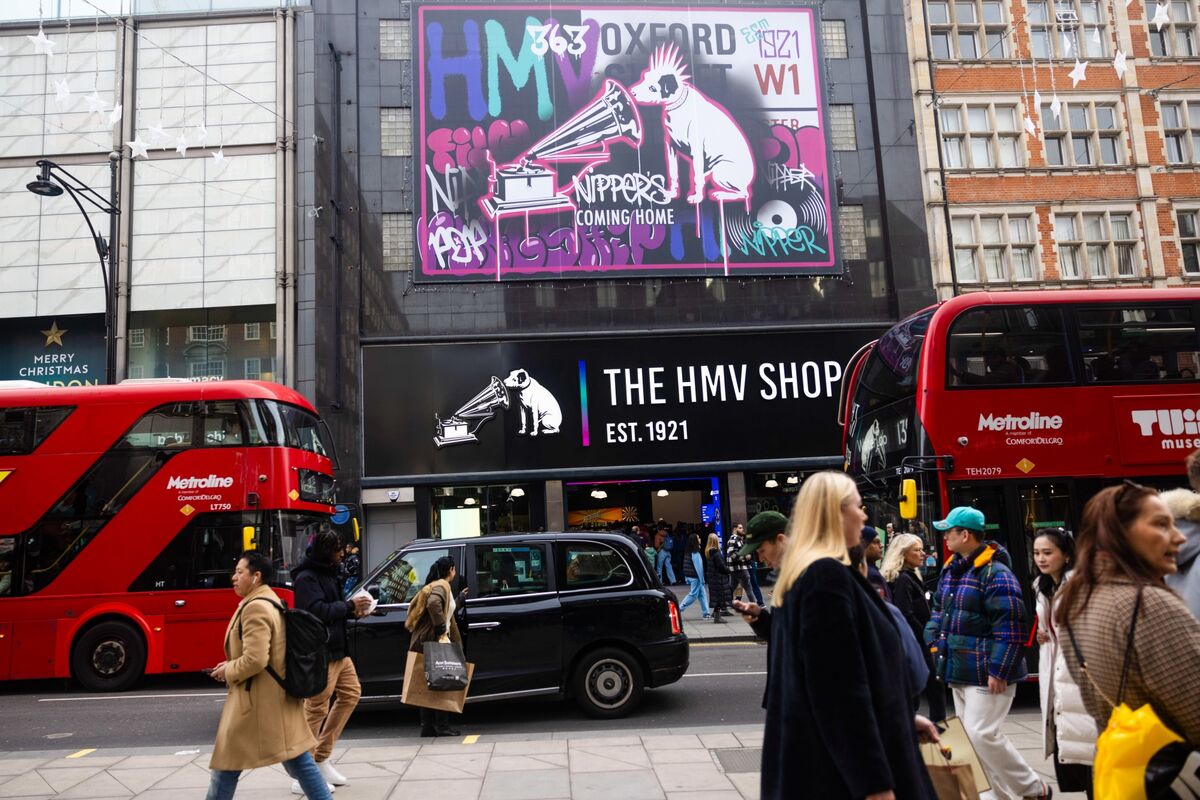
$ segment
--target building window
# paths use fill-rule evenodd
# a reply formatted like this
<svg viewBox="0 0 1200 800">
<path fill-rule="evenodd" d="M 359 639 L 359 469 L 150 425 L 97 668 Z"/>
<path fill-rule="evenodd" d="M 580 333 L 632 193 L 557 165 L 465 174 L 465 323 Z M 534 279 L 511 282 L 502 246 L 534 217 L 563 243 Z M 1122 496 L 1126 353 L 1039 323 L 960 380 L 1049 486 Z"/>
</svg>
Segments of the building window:
<svg viewBox="0 0 1200 800">
<path fill-rule="evenodd" d="M 224 378 L 225 370 L 225 360 L 206 360 L 204 361 L 189 362 L 189 377 L 193 379 L 202 380 L 220 380 Z"/>
<path fill-rule="evenodd" d="M 845 59 L 849 57 L 846 27 L 845 20 L 823 20 L 822 25 L 822 37 L 824 56 L 830 59 Z"/>
<path fill-rule="evenodd" d="M 382 231 L 383 241 L 382 270 L 387 271 L 397 271 L 410 269 L 413 257 L 413 244 L 412 213 L 391 213 L 383 215 Z"/>
<path fill-rule="evenodd" d="M 1186 275 L 1200 275 L 1200 226 L 1198 226 L 1198 212 L 1194 210 L 1178 211 L 1177 217 L 1180 241 L 1183 258 L 1183 270 Z"/>
<path fill-rule="evenodd" d="M 251 323 L 244 323 L 244 335 L 243 337 L 245 341 L 256 341 L 260 339 L 260 323 L 256 322 Z"/>
<path fill-rule="evenodd" d="M 856 128 L 853 105 L 830 105 L 830 124 L 832 147 L 834 151 L 857 151 L 857 141 Z"/>
<path fill-rule="evenodd" d="M 1055 117 L 1047 103 L 1042 109 L 1042 124 L 1046 145 L 1046 160 L 1050 166 L 1072 166 L 1115 165 L 1123 163 L 1124 157 L 1121 148 L 1117 106 L 1110 104 L 1100 104 L 1089 102 L 1073 102 L 1062 106 L 1060 119 Z"/>
<path fill-rule="evenodd" d="M 929 20 L 933 59 L 949 60 L 1004 59 L 1008 54 L 1007 38 L 1010 32 L 1003 0 L 931 0 L 928 5 Z"/>
<path fill-rule="evenodd" d="M 379 28 L 380 34 L 380 59 L 385 60 L 394 60 L 411 59 L 411 33 L 410 20 L 404 19 L 381 19 Z"/>
<path fill-rule="evenodd" d="M 1166 103 L 1162 103 L 1161 108 L 1167 162 L 1173 164 L 1200 163 L 1200 99 Z"/>
<path fill-rule="evenodd" d="M 1161 26 L 1161 31 L 1156 24 L 1149 24 L 1148 29 L 1152 55 L 1162 57 L 1194 57 L 1198 54 L 1197 43 L 1197 15 L 1193 0 L 1171 0 L 1170 5 L 1169 21 Z M 1147 20 L 1152 20 L 1156 13 L 1157 2 L 1145 2 Z"/>
<path fill-rule="evenodd" d="M 1091 279 L 1138 278 L 1136 262 L 1138 245 L 1131 213 L 1101 212 L 1096 213 L 1068 213 L 1055 215 L 1055 236 L 1058 247 L 1059 267 L 1062 278 L 1069 280 Z"/>
<path fill-rule="evenodd" d="M 136 329 L 128 329 L 128 345 L 132 348 L 141 348 L 145 346 L 145 329 L 141 328 Z"/>
<path fill-rule="evenodd" d="M 1024 149 L 1021 138 L 1019 114 L 1016 105 L 966 105 L 942 104 L 940 111 L 944 158 L 947 169 L 983 169 L 1021 167 L 1025 162 Z"/>
<path fill-rule="evenodd" d="M 1029 215 L 1002 215 L 956 216 L 952 218 L 956 273 L 960 282 L 1004 283 L 1033 280 L 1038 277 L 1035 265 L 1035 223 Z"/>
<path fill-rule="evenodd" d="M 843 260 L 867 260 L 866 231 L 864 209 L 862 205 L 845 205 L 839 207 L 838 212 L 841 251 Z"/>
<path fill-rule="evenodd" d="M 144 366 L 140 364 L 129 364 L 127 370 L 129 379 L 144 379 Z"/>
<path fill-rule="evenodd" d="M 249 380 L 257 380 L 261 378 L 262 371 L 260 358 L 248 358 L 244 360 L 244 377 Z"/>
<path fill-rule="evenodd" d="M 222 323 L 221 325 L 193 325 L 189 327 L 188 342 L 220 342 L 225 340 L 225 327 Z"/>
<path fill-rule="evenodd" d="M 277 337 L 277 323 L 273 321 L 269 323 L 269 338 L 274 341 Z"/>
<path fill-rule="evenodd" d="M 411 108 L 380 108 L 381 154 L 385 156 L 412 156 L 412 127 Z"/>
<path fill-rule="evenodd" d="M 1109 39 L 1102 7 L 1102 0 L 1030 0 L 1027 4 L 1027 17 L 1030 23 L 1031 45 L 1034 57 L 1040 59 L 1089 59 L 1109 56 Z"/>
</svg>

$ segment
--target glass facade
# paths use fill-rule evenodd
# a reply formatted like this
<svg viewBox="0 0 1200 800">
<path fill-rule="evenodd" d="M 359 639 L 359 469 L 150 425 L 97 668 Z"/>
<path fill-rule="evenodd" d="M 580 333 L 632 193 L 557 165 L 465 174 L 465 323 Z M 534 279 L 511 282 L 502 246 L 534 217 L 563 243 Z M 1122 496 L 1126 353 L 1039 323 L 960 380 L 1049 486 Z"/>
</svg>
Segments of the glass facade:
<svg viewBox="0 0 1200 800">
<path fill-rule="evenodd" d="M 132 312 L 129 316 L 128 359 L 129 377 L 146 378 L 179 377 L 197 380 L 250 379 L 276 381 L 276 342 L 274 336 L 263 335 L 276 314 L 274 306 L 243 306 L 185 310 Z"/>
</svg>

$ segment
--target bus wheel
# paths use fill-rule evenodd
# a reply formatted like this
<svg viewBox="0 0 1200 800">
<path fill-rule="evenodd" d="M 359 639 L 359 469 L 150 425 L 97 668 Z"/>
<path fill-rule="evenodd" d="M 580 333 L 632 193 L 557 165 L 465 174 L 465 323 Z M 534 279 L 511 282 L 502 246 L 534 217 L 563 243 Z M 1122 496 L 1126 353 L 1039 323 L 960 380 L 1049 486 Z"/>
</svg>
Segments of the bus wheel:
<svg viewBox="0 0 1200 800">
<path fill-rule="evenodd" d="M 77 640 L 73 648 L 71 661 L 73 674 L 87 690 L 97 692 L 113 692 L 127 690 L 143 675 L 146 659 L 146 648 L 141 635 L 136 628 L 126 622 L 116 621 L 105 621 L 88 628 Z"/>
</svg>

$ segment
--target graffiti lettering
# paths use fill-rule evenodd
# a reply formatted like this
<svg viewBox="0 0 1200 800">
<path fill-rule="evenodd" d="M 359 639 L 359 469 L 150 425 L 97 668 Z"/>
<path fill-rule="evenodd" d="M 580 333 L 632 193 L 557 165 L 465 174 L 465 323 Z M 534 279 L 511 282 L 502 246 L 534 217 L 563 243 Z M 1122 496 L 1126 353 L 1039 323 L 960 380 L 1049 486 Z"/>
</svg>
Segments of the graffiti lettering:
<svg viewBox="0 0 1200 800">
<path fill-rule="evenodd" d="M 798 59 L 802 52 L 800 42 L 800 32 L 796 30 L 779 30 L 770 29 L 759 31 L 757 39 L 760 57 L 765 58 Z"/>
<path fill-rule="evenodd" d="M 533 54 L 539 57 L 544 57 L 548 51 L 553 51 L 557 55 L 567 54 L 574 56 L 582 55 L 585 51 L 587 46 L 584 36 L 588 30 L 588 26 L 561 25 L 553 23 L 545 25 L 533 25 L 527 26 L 527 31 L 533 39 L 530 49 Z M 566 34 L 569 39 L 560 35 L 560 31 Z"/>
<path fill-rule="evenodd" d="M 742 27 L 740 30 L 744 38 L 746 43 L 751 44 L 755 43 L 758 39 L 762 31 L 769 27 L 768 21 L 764 18 L 750 25 Z"/>
<path fill-rule="evenodd" d="M 427 145 L 431 153 L 433 169 L 437 173 L 443 173 L 449 169 L 486 169 L 488 151 L 492 153 L 493 159 L 502 161 L 510 159 L 521 152 L 528 145 L 529 129 L 524 121 L 518 120 L 511 122 L 496 120 L 489 125 L 486 132 L 481 126 L 435 129 L 427 135 Z"/>
<path fill-rule="evenodd" d="M 683 53 L 692 53 L 696 55 L 732 55 L 736 49 L 734 28 L 727 24 L 710 25 L 702 23 L 687 25 L 680 23 L 641 23 L 635 24 L 626 22 L 622 25 L 607 23 L 601 26 L 600 44 L 605 54 L 611 56 L 644 54 L 648 56 L 655 47 L 674 42 Z M 648 41 L 643 41 L 643 35 L 649 27 Z"/>
<path fill-rule="evenodd" d="M 514 86 L 518 91 L 526 86 L 532 73 L 534 77 L 537 93 L 538 118 L 542 120 L 550 119 L 554 110 L 550 96 L 548 78 L 544 59 L 536 57 L 531 49 L 530 37 L 527 30 L 519 47 L 520 58 L 514 55 L 509 45 L 503 24 L 496 20 L 488 20 L 485 24 L 488 47 L 488 82 L 489 86 L 488 111 L 494 117 L 499 117 L 503 111 L 500 90 L 499 66 L 502 61 Z M 539 20 L 530 16 L 526 22 L 526 27 L 539 25 Z"/>
<path fill-rule="evenodd" d="M 816 176 L 802 163 L 798 168 L 791 168 L 771 161 L 767 166 L 767 179 L 771 186 L 776 189 L 798 185 L 808 188 L 811 184 L 811 180 Z"/>
<path fill-rule="evenodd" d="M 429 247 L 436 257 L 440 268 L 481 265 L 484 259 L 484 246 L 487 242 L 487 234 L 480 222 L 476 221 L 466 226 L 454 227 L 439 227 L 429 232 Z M 445 257 L 449 255 L 449 264 Z"/>
<path fill-rule="evenodd" d="M 785 227 L 767 226 L 755 220 L 751 225 L 753 232 L 749 237 L 731 237 L 740 251 L 747 256 L 752 249 L 758 256 L 780 257 L 795 254 L 825 254 L 825 250 L 817 242 L 815 233 L 809 226 Z"/>
<path fill-rule="evenodd" d="M 582 181 L 577 177 L 573 179 L 573 188 L 580 201 L 589 205 L 600 203 L 623 203 L 640 206 L 644 204 L 655 205 L 667 205 L 670 201 L 666 188 L 666 179 L 664 175 L 648 175 L 640 173 L 616 174 L 603 174 L 587 173 Z"/>
<path fill-rule="evenodd" d="M 443 51 L 444 28 L 440 23 L 431 23 L 426 30 L 427 49 L 425 53 L 425 69 L 429 77 L 430 89 L 429 109 L 434 118 L 441 120 L 446 117 L 446 79 L 452 76 L 460 76 L 466 81 L 467 110 L 473 120 L 482 120 L 487 111 L 482 89 L 481 78 L 483 68 L 479 42 L 478 26 L 474 20 L 467 19 L 462 22 L 463 38 L 466 44 L 466 51 L 463 55 L 447 57 Z"/>
</svg>

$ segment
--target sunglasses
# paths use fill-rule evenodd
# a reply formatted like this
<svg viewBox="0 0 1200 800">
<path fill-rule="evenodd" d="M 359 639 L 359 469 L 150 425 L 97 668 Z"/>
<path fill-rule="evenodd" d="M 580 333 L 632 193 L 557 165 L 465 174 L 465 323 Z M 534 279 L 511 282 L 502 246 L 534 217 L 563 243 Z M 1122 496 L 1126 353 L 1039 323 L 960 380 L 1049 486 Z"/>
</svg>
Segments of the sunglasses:
<svg viewBox="0 0 1200 800">
<path fill-rule="evenodd" d="M 1155 492 L 1156 490 L 1138 483 L 1129 479 L 1124 479 L 1120 489 L 1114 496 L 1114 503 L 1118 504 L 1123 500 L 1125 493 L 1131 489 L 1138 492 Z"/>
</svg>

